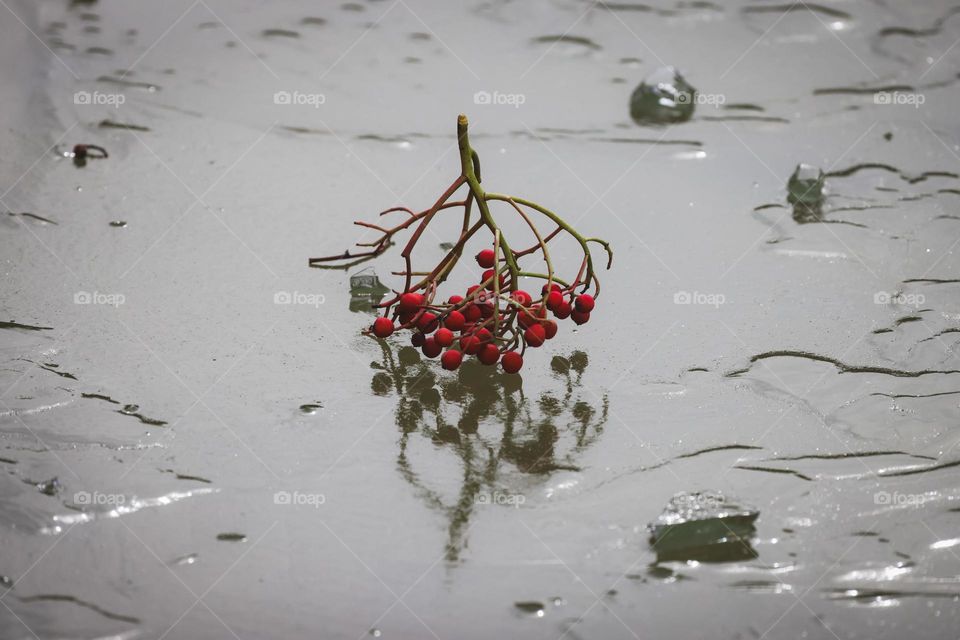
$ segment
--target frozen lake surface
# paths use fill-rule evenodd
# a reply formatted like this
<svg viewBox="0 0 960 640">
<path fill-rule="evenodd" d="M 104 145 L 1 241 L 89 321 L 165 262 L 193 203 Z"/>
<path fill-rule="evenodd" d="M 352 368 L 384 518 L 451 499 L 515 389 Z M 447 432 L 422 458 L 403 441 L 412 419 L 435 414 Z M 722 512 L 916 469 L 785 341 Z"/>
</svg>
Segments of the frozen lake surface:
<svg viewBox="0 0 960 640">
<path fill-rule="evenodd" d="M 0 637 L 5 638 L 688 638 L 954 638 L 960 625 L 960 259 L 959 15 L 948 1 L 826 0 L 822 3 L 546 0 L 307 2 L 18 0 L 0 8 L 3 53 L 0 176 L 0 354 Z M 306 262 L 369 238 L 351 223 L 398 204 L 425 210 L 459 172 L 454 132 L 457 113 L 468 113 L 486 187 L 530 198 L 563 213 L 587 234 L 612 240 L 616 257 L 591 322 L 528 354 L 522 376 L 509 377 L 470 365 L 453 374 L 419 357 L 399 334 L 382 343 L 359 335 L 374 317 L 350 292 L 349 271 L 311 269 Z M 698 91 L 692 119 L 667 125 L 633 122 L 629 104 L 635 87 L 671 65 Z M 459 225 L 440 223 L 424 246 L 424 260 L 438 260 Z M 385 283 L 398 287 L 399 247 L 370 263 Z M 100 145 L 110 156 L 78 166 L 63 154 L 79 143 Z M 789 197 L 788 181 L 795 177 L 823 198 Z M 468 269 L 454 278 L 459 289 L 476 278 Z"/>
</svg>

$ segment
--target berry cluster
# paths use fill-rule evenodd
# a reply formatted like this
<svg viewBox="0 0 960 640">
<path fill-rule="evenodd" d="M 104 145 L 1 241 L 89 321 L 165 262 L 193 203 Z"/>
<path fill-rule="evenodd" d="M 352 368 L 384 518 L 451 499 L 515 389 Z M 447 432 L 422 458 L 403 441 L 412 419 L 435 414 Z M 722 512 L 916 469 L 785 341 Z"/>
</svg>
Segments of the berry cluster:
<svg viewBox="0 0 960 640">
<path fill-rule="evenodd" d="M 487 192 L 480 185 L 479 157 L 468 143 L 466 115 L 458 118 L 458 136 L 462 173 L 430 209 L 417 213 L 401 206 L 381 213 L 406 212 L 410 217 L 392 229 L 361 221 L 356 224 L 379 231 L 382 235 L 375 242 L 360 243 L 370 250 L 312 259 L 310 265 L 335 261 L 352 260 L 351 264 L 378 256 L 389 247 L 395 234 L 417 225 L 402 253 L 407 269 L 394 274 L 405 276 L 405 288 L 376 306 L 384 311 L 367 332 L 384 339 L 399 329 L 413 330 L 411 341 L 428 358 L 440 357 L 444 369 L 457 370 L 466 355 L 475 356 L 483 365 L 499 364 L 506 373 L 516 373 L 522 368 L 525 349 L 539 347 L 558 333 L 557 320 L 571 319 L 579 326 L 589 321 L 600 287 L 589 244 L 600 244 L 607 253 L 607 269 L 612 264 L 612 249 L 603 239 L 584 237 L 558 215 L 536 203 L 520 198 Z M 452 208 L 463 208 L 463 226 L 459 237 L 442 260 L 430 272 L 414 272 L 410 258 L 417 241 L 437 213 Z M 474 258 L 483 271 L 479 283 L 443 302 L 437 292 L 461 257 L 465 244 L 481 229 L 487 229 L 493 237 L 492 248 L 483 249 Z M 508 203 L 537 238 L 533 245 L 523 250 L 513 249 L 490 212 L 490 202 Z M 578 243 L 584 255 L 576 275 L 569 283 L 556 276 L 547 243 L 564 233 Z M 520 269 L 520 259 L 532 254 L 539 255 L 546 267 L 545 274 Z M 545 281 L 538 298 L 519 288 L 521 278 Z M 557 227 L 549 233 L 541 234 L 529 211 L 541 215 Z M 454 193 L 465 184 L 470 190 L 462 201 L 449 202 Z M 478 220 L 473 221 L 473 205 L 479 210 Z"/>
<path fill-rule="evenodd" d="M 482 364 L 491 366 L 499 363 L 506 373 L 516 373 L 523 367 L 523 353 L 527 347 L 538 348 L 558 333 L 557 321 L 549 318 L 549 312 L 558 320 L 571 319 L 579 326 L 587 322 L 596 304 L 592 295 L 574 293 L 575 285 L 566 287 L 556 282 L 545 283 L 537 300 L 521 288 L 501 291 L 500 287 L 509 287 L 511 281 L 495 271 L 496 258 L 494 249 L 485 249 L 476 255 L 477 264 L 485 268 L 481 283 L 468 288 L 463 295 L 451 295 L 444 304 L 421 293 L 408 291 L 398 295 L 393 313 L 377 318 L 369 331 L 378 338 L 386 338 L 399 328 L 412 330 L 411 344 L 429 358 L 440 356 L 442 366 L 448 370 L 458 369 L 465 355 L 475 356 Z"/>
</svg>

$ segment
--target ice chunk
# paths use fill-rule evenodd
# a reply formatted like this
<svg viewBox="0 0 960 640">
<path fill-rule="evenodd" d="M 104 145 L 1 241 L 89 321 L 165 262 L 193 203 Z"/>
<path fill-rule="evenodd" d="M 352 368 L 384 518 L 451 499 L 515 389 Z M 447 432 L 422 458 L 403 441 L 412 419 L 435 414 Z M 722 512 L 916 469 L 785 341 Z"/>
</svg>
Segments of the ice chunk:
<svg viewBox="0 0 960 640">
<path fill-rule="evenodd" d="M 372 267 L 368 267 L 350 276 L 350 284 L 351 294 L 358 295 L 364 294 L 368 295 L 376 292 L 383 293 L 388 290 L 380 281 Z"/>
<path fill-rule="evenodd" d="M 674 67 L 663 67 L 654 72 L 637 87 L 630 98 L 630 115 L 637 124 L 664 124 L 687 121 L 693 116 L 696 91 Z"/>
<path fill-rule="evenodd" d="M 376 306 L 390 289 L 382 284 L 372 267 L 368 267 L 350 276 L 350 290 L 351 296 L 349 309 L 354 312 L 364 312 L 377 314 Z"/>
<path fill-rule="evenodd" d="M 819 168 L 812 165 L 802 163 L 797 165 L 788 182 L 788 203 L 793 204 L 802 204 L 813 206 L 821 203 L 824 197 L 824 174 Z"/>
<path fill-rule="evenodd" d="M 754 523 L 759 514 L 758 510 L 744 505 L 718 491 L 700 491 L 696 492 L 682 492 L 674 495 L 658 518 L 649 525 L 651 533 L 651 543 L 657 553 L 658 561 L 683 560 L 696 560 L 704 562 L 721 562 L 751 559 L 758 556 L 749 543 L 755 532 Z"/>
<path fill-rule="evenodd" d="M 805 224 L 823 221 L 824 185 L 825 175 L 818 167 L 801 163 L 796 168 L 789 180 L 787 187 L 788 191 L 787 200 L 793 207 L 793 219 L 799 224 Z"/>
</svg>

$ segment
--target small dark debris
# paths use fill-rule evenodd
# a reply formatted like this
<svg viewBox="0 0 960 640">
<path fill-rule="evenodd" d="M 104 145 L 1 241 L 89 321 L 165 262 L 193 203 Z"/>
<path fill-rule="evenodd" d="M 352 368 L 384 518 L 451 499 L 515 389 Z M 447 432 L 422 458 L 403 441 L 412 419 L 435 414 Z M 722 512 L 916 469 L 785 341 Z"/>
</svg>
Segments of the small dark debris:
<svg viewBox="0 0 960 640">
<path fill-rule="evenodd" d="M 128 123 L 117 122 L 109 119 L 105 119 L 100 122 L 98 126 L 101 128 L 127 130 L 145 132 L 151 131 L 149 127 Z"/>
<path fill-rule="evenodd" d="M 216 539 L 220 541 L 237 542 L 244 542 L 247 538 L 245 534 L 233 532 L 228 532 L 224 533 L 221 533 L 216 536 Z"/>
</svg>

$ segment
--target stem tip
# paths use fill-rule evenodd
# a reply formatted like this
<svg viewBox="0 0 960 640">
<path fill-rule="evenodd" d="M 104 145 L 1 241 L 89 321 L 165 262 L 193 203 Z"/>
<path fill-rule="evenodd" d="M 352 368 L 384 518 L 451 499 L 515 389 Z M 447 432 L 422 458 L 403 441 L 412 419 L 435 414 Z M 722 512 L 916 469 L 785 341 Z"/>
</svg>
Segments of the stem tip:
<svg viewBox="0 0 960 640">
<path fill-rule="evenodd" d="M 463 126 L 468 124 L 468 119 L 466 115 L 464 114 L 459 114 L 458 119 L 458 125 L 459 125 Z"/>
</svg>

